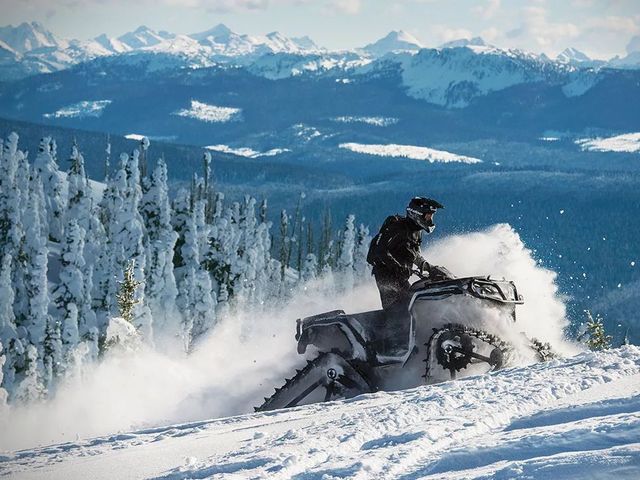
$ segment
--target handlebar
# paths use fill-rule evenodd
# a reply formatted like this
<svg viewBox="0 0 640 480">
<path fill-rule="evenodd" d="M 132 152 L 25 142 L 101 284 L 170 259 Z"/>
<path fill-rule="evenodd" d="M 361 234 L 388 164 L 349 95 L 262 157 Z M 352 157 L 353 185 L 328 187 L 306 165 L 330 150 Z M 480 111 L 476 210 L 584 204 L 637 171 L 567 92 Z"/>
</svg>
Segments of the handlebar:
<svg viewBox="0 0 640 480">
<path fill-rule="evenodd" d="M 420 279 L 424 280 L 428 280 L 432 282 L 440 281 L 451 280 L 456 278 L 449 270 L 444 267 L 439 266 L 435 265 L 431 265 L 429 271 L 425 273 L 421 271 L 416 269 L 412 270 L 412 273 L 419 277 Z"/>
</svg>

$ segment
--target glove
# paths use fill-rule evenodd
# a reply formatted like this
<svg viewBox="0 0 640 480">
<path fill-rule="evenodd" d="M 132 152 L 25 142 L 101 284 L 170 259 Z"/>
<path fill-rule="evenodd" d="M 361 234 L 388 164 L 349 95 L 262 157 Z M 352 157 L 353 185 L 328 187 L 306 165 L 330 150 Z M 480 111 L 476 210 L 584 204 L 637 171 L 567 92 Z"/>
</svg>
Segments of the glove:
<svg viewBox="0 0 640 480">
<path fill-rule="evenodd" d="M 432 267 L 426 260 L 422 260 L 421 264 L 419 269 L 421 276 L 429 276 L 432 269 Z"/>
<path fill-rule="evenodd" d="M 430 266 L 429 275 L 430 279 L 434 281 L 448 280 L 456 278 L 449 270 L 444 267 L 433 265 Z"/>
</svg>

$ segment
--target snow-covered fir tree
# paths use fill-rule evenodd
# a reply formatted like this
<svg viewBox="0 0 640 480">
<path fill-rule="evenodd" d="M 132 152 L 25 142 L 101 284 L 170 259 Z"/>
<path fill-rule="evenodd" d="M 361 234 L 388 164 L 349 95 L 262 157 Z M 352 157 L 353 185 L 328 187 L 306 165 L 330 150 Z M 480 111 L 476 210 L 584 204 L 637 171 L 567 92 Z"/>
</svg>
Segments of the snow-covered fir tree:
<svg viewBox="0 0 640 480">
<path fill-rule="evenodd" d="M 2 257 L 0 265 L 0 341 L 4 346 L 2 366 L 0 372 L 5 377 L 0 382 L 0 386 L 5 388 L 9 392 L 13 391 L 14 382 L 16 374 L 16 370 L 22 351 L 22 345 L 21 341 L 18 337 L 13 309 L 14 297 L 14 292 L 11 278 L 12 262 L 13 264 L 11 255 L 7 253 Z"/>
<path fill-rule="evenodd" d="M 170 204 L 167 177 L 167 169 L 164 160 L 160 160 L 152 173 L 148 183 L 148 188 L 143 197 L 141 211 L 145 223 L 148 267 L 146 271 L 146 296 L 156 327 L 170 334 L 177 332 L 179 314 L 176 308 L 176 298 L 178 293 L 174 273 L 174 251 L 178 236 L 171 223 L 172 210 Z"/>
<path fill-rule="evenodd" d="M 6 359 L 5 354 L 5 350 L 2 344 L 2 342 L 0 339 L 0 411 L 5 407 L 7 403 L 8 395 L 7 391 L 2 387 L 4 375 L 3 370 Z"/>
<path fill-rule="evenodd" d="M 14 261 L 17 257 L 23 235 L 21 218 L 22 207 L 21 202 L 21 195 L 17 185 L 18 167 L 21 160 L 25 155 L 18 150 L 18 135 L 13 131 L 3 143 L 0 155 L 0 243 L 3 253 L 11 255 Z"/>
<path fill-rule="evenodd" d="M 354 256 L 356 237 L 355 224 L 355 215 L 349 215 L 346 220 L 342 233 L 337 262 L 337 267 L 340 272 L 340 278 L 341 288 L 347 291 L 353 288 L 354 282 Z"/>
<path fill-rule="evenodd" d="M 60 282 L 54 293 L 56 304 L 60 311 L 61 319 L 61 333 L 63 356 L 66 364 L 72 361 L 74 350 L 80 342 L 80 329 L 82 324 L 85 335 L 87 328 L 87 320 L 82 317 L 91 311 L 90 296 L 86 291 L 87 285 L 83 273 L 85 266 L 84 252 L 85 230 L 80 227 L 76 218 L 70 216 L 65 228 L 64 240 L 61 252 L 61 261 Z"/>
<path fill-rule="evenodd" d="M 210 276 L 202 267 L 200 263 L 200 251 L 198 241 L 198 227 L 203 227 L 202 223 L 204 219 L 204 209 L 205 205 L 203 201 L 196 202 L 195 208 L 184 224 L 184 242 L 181 247 L 181 257 L 183 264 L 179 269 L 178 282 L 178 306 L 183 316 L 182 338 L 185 351 L 190 351 L 192 344 L 212 327 L 216 319 L 215 312 L 216 303 L 212 291 L 212 286 Z"/>
<path fill-rule="evenodd" d="M 138 302 L 135 306 L 133 324 L 144 339 L 148 342 L 152 342 L 152 319 L 150 310 L 144 299 L 145 283 L 146 254 L 143 242 L 144 236 L 144 225 L 139 210 L 140 203 L 142 199 L 142 190 L 140 184 L 140 173 L 138 163 L 138 150 L 134 151 L 121 165 L 113 180 L 121 201 L 121 208 L 113 210 L 109 229 L 111 237 L 112 246 L 115 253 L 115 267 L 120 277 L 131 261 L 134 266 L 134 277 L 142 286 L 137 290 Z"/>
<path fill-rule="evenodd" d="M 49 229 L 49 237 L 55 241 L 59 242 L 63 239 L 64 215 L 66 210 L 67 196 L 67 188 L 55 158 L 55 148 L 50 137 L 46 137 L 41 140 L 37 156 L 34 162 L 34 167 L 38 172 L 42 181 L 46 201 L 47 221 Z"/>
<path fill-rule="evenodd" d="M 304 282 L 310 281 L 316 278 L 317 274 L 318 264 L 316 255 L 312 253 L 308 253 L 305 258 L 302 269 L 301 273 L 301 277 Z"/>
<path fill-rule="evenodd" d="M 42 400 L 46 397 L 47 392 L 42 377 L 42 370 L 41 361 L 39 358 L 38 348 L 32 344 L 28 344 L 25 350 L 25 355 L 24 368 L 20 382 L 15 388 L 13 394 L 15 399 L 21 403 L 30 403 L 35 401 Z"/>
<path fill-rule="evenodd" d="M 43 395 L 57 373 L 60 365 L 62 352 L 59 321 L 50 317 L 48 310 L 50 301 L 49 297 L 47 273 L 48 269 L 48 253 L 46 232 L 42 224 L 45 216 L 43 187 L 38 173 L 33 171 L 29 191 L 29 202 L 23 218 L 25 233 L 22 254 L 22 266 L 24 270 L 24 293 L 27 299 L 25 309 L 17 318 L 17 327 L 23 327 L 26 332 L 27 348 L 26 371 L 19 387 L 22 391 L 21 396 L 22 400 L 35 400 L 39 397 L 28 397 L 30 393 L 39 392 L 38 396 Z"/>
<path fill-rule="evenodd" d="M 92 202 L 91 195 L 87 177 L 85 172 L 84 159 L 78 148 L 77 144 L 74 142 L 69 159 L 70 165 L 67 177 L 68 191 L 68 206 L 66 214 L 66 218 L 74 218 L 82 229 L 86 232 L 90 229 Z"/>
<path fill-rule="evenodd" d="M 371 275 L 371 268 L 366 259 L 371 241 L 371 237 L 369 233 L 369 229 L 364 225 L 360 223 L 356 237 L 354 251 L 354 260 L 353 267 L 357 283 L 358 282 L 362 282 Z"/>
</svg>

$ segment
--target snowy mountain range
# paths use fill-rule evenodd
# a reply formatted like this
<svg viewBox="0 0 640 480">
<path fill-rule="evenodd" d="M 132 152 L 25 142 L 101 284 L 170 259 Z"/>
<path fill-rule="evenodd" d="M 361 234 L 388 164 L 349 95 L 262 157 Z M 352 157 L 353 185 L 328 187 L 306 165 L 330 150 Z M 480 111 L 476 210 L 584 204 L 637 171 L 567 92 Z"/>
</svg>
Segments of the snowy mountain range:
<svg viewBox="0 0 640 480">
<path fill-rule="evenodd" d="M 115 38 L 103 34 L 89 40 L 60 39 L 38 22 L 25 23 L 15 26 L 0 27 L 0 78 L 4 80 L 20 79 L 34 74 L 58 71 L 99 57 L 137 53 L 155 54 L 164 53 L 189 58 L 193 66 L 206 66 L 219 62 L 243 65 L 248 65 L 264 56 L 287 54 L 307 58 L 312 66 L 302 70 L 318 70 L 318 63 L 330 63 L 340 66 L 345 64 L 336 60 L 357 56 L 362 64 L 387 55 L 415 53 L 426 48 L 419 40 L 405 31 L 393 31 L 383 38 L 358 49 L 350 51 L 329 51 L 316 45 L 309 37 L 289 38 L 275 31 L 262 36 L 238 34 L 222 24 L 205 31 L 187 35 L 155 30 L 144 26 Z M 582 68 L 640 68 L 640 53 L 631 41 L 627 57 L 617 57 L 607 62 L 592 60 L 576 49 L 568 48 L 552 61 L 543 54 L 539 55 L 520 53 L 525 56 L 556 65 L 562 64 Z M 479 37 L 448 42 L 440 46 L 436 51 L 466 47 L 478 54 L 489 50 L 500 55 L 512 56 L 512 51 L 499 49 L 488 45 Z M 321 62 L 316 61 L 316 57 L 321 57 Z M 289 73 L 301 70 L 296 68 Z"/>
</svg>

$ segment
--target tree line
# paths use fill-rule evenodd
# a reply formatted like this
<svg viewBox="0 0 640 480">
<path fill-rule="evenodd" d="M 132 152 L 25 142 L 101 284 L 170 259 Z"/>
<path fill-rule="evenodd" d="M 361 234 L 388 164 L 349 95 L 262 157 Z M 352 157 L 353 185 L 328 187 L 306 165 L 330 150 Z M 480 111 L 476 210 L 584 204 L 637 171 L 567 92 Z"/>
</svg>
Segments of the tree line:
<svg viewBox="0 0 640 480">
<path fill-rule="evenodd" d="M 76 371 L 84 362 L 96 362 L 111 344 L 110 329 L 124 317 L 144 343 L 154 346 L 162 338 L 178 339 L 184 352 L 188 351 L 225 316 L 240 306 L 261 310 L 279 304 L 298 291 L 298 286 L 322 275 L 335 274 L 336 289 L 347 290 L 367 274 L 366 253 L 370 240 L 368 229 L 349 215 L 342 226 L 334 230 L 328 212 L 316 238 L 313 225 L 303 217 L 303 193 L 291 216 L 283 209 L 277 234 L 267 219 L 267 199 L 259 202 L 247 194 L 242 201 L 228 202 L 212 181 L 212 157 L 208 151 L 203 154 L 203 175 L 194 175 L 191 185 L 170 196 L 166 163 L 162 158 L 149 168 L 149 142 L 145 137 L 133 152 L 121 155 L 112 169 L 110 147 L 105 152 L 105 181 L 92 181 L 86 175 L 84 157 L 75 141 L 68 156 L 68 170 L 60 170 L 56 141 L 48 136 L 42 139 L 33 163 L 19 147 L 17 134 L 12 133 L 0 145 L 0 401 L 27 402 L 46 398 L 54 393 L 57 382 Z"/>
</svg>

